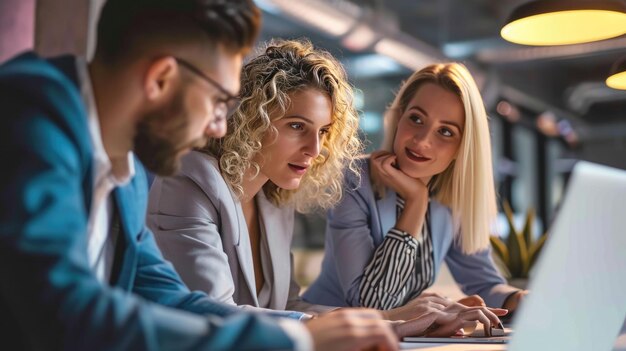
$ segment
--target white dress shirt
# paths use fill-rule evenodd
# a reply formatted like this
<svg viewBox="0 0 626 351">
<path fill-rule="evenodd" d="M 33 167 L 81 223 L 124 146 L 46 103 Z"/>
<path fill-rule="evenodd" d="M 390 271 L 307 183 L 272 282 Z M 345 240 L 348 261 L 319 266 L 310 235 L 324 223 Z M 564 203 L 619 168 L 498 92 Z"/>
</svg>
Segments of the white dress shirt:
<svg viewBox="0 0 626 351">
<path fill-rule="evenodd" d="M 132 153 L 128 153 L 125 159 L 116 160 L 112 163 L 104 148 L 101 133 L 98 115 L 86 61 L 78 58 L 77 63 L 78 80 L 80 85 L 81 96 L 85 105 L 87 114 L 89 131 L 92 143 L 94 162 L 94 184 L 92 201 L 88 224 L 88 257 L 90 266 L 98 279 L 105 284 L 109 282 L 114 258 L 115 248 L 118 233 L 110 228 L 114 213 L 113 206 L 112 192 L 115 187 L 127 184 L 134 175 L 134 161 Z"/>
</svg>

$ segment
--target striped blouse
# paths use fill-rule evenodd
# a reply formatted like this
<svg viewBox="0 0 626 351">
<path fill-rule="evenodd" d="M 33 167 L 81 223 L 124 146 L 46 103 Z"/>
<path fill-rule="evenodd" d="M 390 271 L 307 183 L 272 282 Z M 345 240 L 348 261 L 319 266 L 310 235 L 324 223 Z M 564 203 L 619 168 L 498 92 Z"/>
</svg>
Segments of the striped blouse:
<svg viewBox="0 0 626 351">
<path fill-rule="evenodd" d="M 420 239 L 416 239 L 409 234 L 394 227 L 389 230 L 383 242 L 376 250 L 371 261 L 366 267 L 360 285 L 360 306 L 386 310 L 401 306 L 405 304 L 431 285 L 434 280 L 434 266 L 433 251 L 430 227 L 430 203 L 429 203 Z M 399 217 L 404 209 L 404 199 L 398 196 L 396 203 L 397 217 Z"/>
</svg>

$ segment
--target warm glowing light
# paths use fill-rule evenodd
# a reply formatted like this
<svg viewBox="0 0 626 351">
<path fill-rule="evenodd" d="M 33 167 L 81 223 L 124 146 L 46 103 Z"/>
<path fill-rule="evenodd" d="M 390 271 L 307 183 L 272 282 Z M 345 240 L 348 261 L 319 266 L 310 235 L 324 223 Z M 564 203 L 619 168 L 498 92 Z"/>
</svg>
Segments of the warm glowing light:
<svg viewBox="0 0 626 351">
<path fill-rule="evenodd" d="M 607 86 L 608 86 L 614 89 L 625 90 L 626 90 L 626 71 L 625 71 L 614 74 L 607 78 L 606 82 Z"/>
<path fill-rule="evenodd" d="M 576 1 L 540 0 L 523 5 L 514 11 L 506 25 L 501 29 L 501 36 L 510 42 L 528 45 L 562 45 L 582 43 L 606 39 L 620 36 L 626 33 L 626 8 L 623 4 L 612 1 Z"/>
</svg>

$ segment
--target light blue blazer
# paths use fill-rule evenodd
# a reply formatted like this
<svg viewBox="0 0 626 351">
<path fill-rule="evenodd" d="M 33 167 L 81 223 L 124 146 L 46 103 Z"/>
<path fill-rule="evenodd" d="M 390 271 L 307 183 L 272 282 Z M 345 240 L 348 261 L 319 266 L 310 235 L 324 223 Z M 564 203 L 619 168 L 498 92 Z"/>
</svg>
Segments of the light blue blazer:
<svg viewBox="0 0 626 351">
<path fill-rule="evenodd" d="M 325 254 L 320 275 L 303 296 L 306 301 L 319 304 L 339 306 L 359 306 L 360 284 L 366 266 L 371 260 L 376 249 L 383 241 L 386 234 L 396 223 L 396 193 L 387 187 L 385 197 L 376 200 L 370 181 L 369 157 L 361 159 L 361 182 L 351 177 L 346 178 L 346 190 L 341 202 L 333 209 L 329 211 L 326 233 Z M 464 254 L 453 239 L 453 229 L 451 213 L 448 208 L 431 198 L 431 222 L 435 278 L 444 259 L 456 281 L 466 295 L 477 294 L 483 298 L 488 306 L 498 307 L 502 306 L 506 298 L 517 289 L 507 285 L 504 279 L 497 270 L 491 257 L 491 250 L 487 250 L 471 255 Z"/>
</svg>

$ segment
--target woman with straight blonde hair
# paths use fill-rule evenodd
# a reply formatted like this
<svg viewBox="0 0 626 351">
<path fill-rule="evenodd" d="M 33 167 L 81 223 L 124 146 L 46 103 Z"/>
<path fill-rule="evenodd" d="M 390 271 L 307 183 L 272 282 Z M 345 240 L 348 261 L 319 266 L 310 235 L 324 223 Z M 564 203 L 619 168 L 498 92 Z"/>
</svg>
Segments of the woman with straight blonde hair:
<svg viewBox="0 0 626 351">
<path fill-rule="evenodd" d="M 315 315 L 333 310 L 336 306 L 307 303 L 300 298 L 298 285 L 294 282 L 290 247 L 293 230 L 294 210 L 306 211 L 315 208 L 328 209 L 340 201 L 344 184 L 343 174 L 348 173 L 351 179 L 359 179 L 358 156 L 362 149 L 358 136 L 358 116 L 353 106 L 352 91 L 340 63 L 327 52 L 314 48 L 308 41 L 271 41 L 261 53 L 244 66 L 241 79 L 240 105 L 228 122 L 228 130 L 223 138 L 211 140 L 206 147 L 183 158 L 181 172 L 174 177 L 156 179 L 150 191 L 148 222 L 165 257 L 173 263 L 185 283 L 193 290 L 201 290 L 219 301 L 282 316 L 305 320 L 315 342 L 321 337 L 337 350 L 337 339 L 363 329 L 363 334 L 380 335 L 388 326 L 377 328 L 376 316 L 382 317 L 378 311 L 358 309 L 342 309 L 311 319 Z M 460 326 L 480 322 L 486 325 L 496 324 L 502 311 L 468 307 L 446 302 L 447 308 L 433 308 L 429 302 L 444 300 L 433 296 L 416 302 L 406 319 L 417 319 L 406 323 L 395 324 L 396 335 L 451 335 Z M 357 348 L 358 344 L 353 341 L 348 347 Z"/>
<path fill-rule="evenodd" d="M 478 294 L 481 298 L 476 303 L 513 310 L 526 292 L 507 285 L 494 266 L 489 249 L 490 224 L 497 212 L 492 170 L 490 140 L 487 117 L 479 91 L 469 71 L 461 63 L 434 64 L 414 73 L 403 85 L 385 115 L 385 133 L 382 149 L 361 160 L 361 178 L 346 174 L 347 189 L 342 201 L 329 212 L 326 236 L 326 249 L 321 275 L 303 296 L 307 301 L 332 305 L 369 307 L 391 311 L 386 314 L 393 320 L 404 305 L 412 301 L 432 284 L 444 259 L 456 280 L 466 294 Z"/>
</svg>

